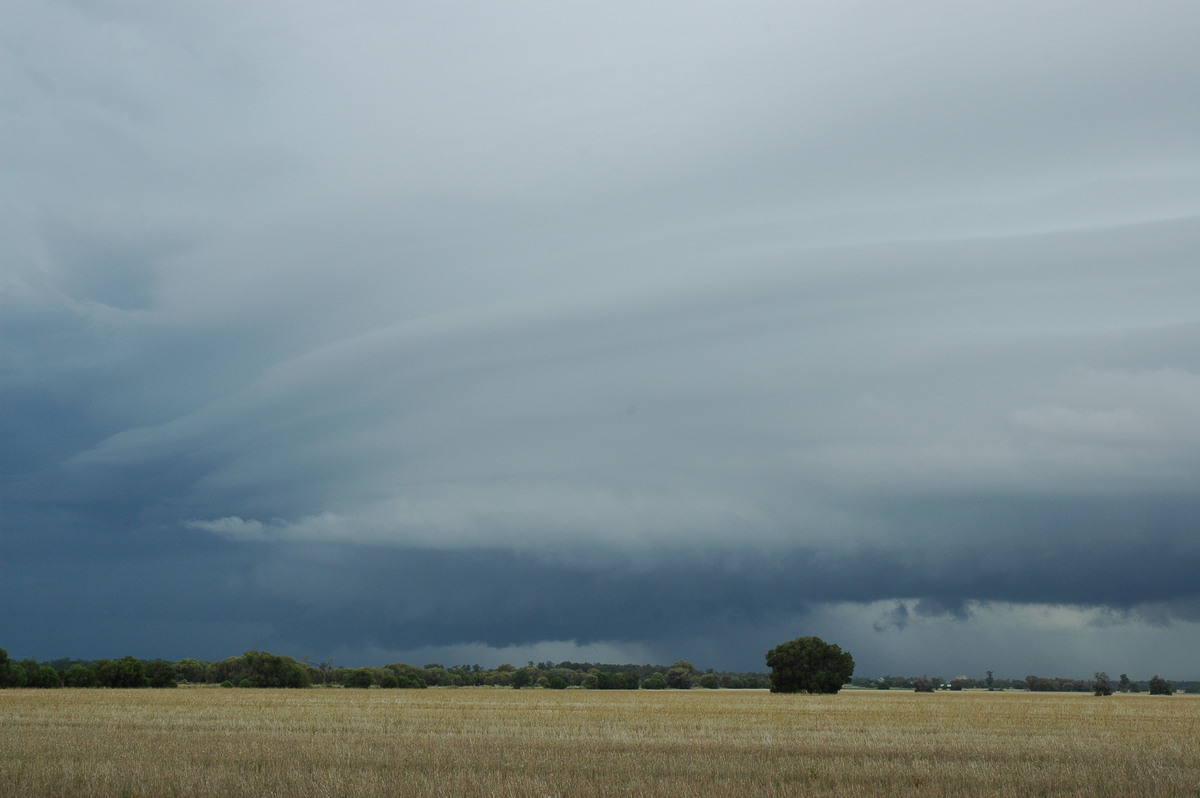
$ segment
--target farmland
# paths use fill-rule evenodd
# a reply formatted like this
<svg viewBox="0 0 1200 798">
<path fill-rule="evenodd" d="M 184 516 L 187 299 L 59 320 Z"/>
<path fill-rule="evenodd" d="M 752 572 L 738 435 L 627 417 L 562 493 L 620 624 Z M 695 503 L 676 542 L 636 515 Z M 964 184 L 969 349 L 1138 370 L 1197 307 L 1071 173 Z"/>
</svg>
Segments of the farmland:
<svg viewBox="0 0 1200 798">
<path fill-rule="evenodd" d="M 0 690 L 0 795 L 79 796 L 235 795 L 244 796 L 500 795 L 504 796 L 891 795 L 1200 795 L 1200 698 L 967 692 L 926 695 L 895 691 L 846 691 L 834 696 L 774 695 L 761 691 L 565 691 L 476 688 L 397 691 L 325 689 L 293 690 L 186 688 L 174 690 Z"/>
</svg>

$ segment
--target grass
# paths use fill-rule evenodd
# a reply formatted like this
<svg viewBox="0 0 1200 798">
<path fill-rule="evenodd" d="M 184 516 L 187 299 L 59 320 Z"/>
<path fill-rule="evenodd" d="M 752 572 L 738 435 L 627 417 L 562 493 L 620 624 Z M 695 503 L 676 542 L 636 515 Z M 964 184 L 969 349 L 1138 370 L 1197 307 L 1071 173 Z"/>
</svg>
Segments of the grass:
<svg viewBox="0 0 1200 798">
<path fill-rule="evenodd" d="M 964 692 L 927 695 L 895 691 L 847 691 L 835 696 L 785 696 L 756 691 L 566 691 L 485 689 L 375 690 L 228 690 L 197 688 L 172 690 L 0 690 L 0 796 L 475 796 L 691 796 L 950 795 L 1001 796 L 1076 795 L 1200 796 L 1200 700 L 1192 697 Z"/>
</svg>

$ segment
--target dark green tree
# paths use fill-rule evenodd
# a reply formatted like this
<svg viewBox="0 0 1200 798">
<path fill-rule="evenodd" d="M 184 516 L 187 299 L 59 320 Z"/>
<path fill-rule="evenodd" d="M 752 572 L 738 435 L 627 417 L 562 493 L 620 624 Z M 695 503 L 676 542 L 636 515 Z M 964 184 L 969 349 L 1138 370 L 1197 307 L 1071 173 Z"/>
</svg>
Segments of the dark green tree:
<svg viewBox="0 0 1200 798">
<path fill-rule="evenodd" d="M 1169 682 L 1155 674 L 1149 681 L 1149 693 L 1152 695 L 1172 695 L 1173 689 Z"/>
<path fill-rule="evenodd" d="M 510 684 L 513 688 L 518 689 L 534 685 L 538 677 L 539 673 L 536 668 L 529 666 L 525 666 L 511 673 Z"/>
<path fill-rule="evenodd" d="M 795 639 L 779 645 L 767 652 L 765 661 L 770 668 L 771 692 L 786 693 L 803 692 L 825 694 L 837 693 L 853 674 L 854 664 L 852 656 L 835 644 L 829 644 L 814 635 Z"/>
<path fill-rule="evenodd" d="M 33 688 L 58 688 L 62 687 L 62 683 L 61 678 L 57 670 L 48 665 L 40 665 L 35 669 L 28 673 L 26 686 Z"/>
<path fill-rule="evenodd" d="M 656 672 L 641 683 L 641 688 L 651 690 L 663 690 L 667 688 L 667 682 L 662 674 Z"/>
<path fill-rule="evenodd" d="M 1119 690 L 1126 693 L 1130 692 L 1132 683 L 1127 674 L 1121 673 L 1119 679 Z"/>
<path fill-rule="evenodd" d="M 589 676 L 594 676 L 594 680 L 585 680 L 584 686 L 590 689 L 613 690 L 636 690 L 639 686 L 639 680 L 637 674 L 633 672 L 626 672 L 610 673 L 598 670 Z"/>
<path fill-rule="evenodd" d="M 0 647 L 0 688 L 15 687 L 23 686 L 25 681 L 25 672 L 13 663 L 10 662 L 8 652 L 4 649 Z"/>
<path fill-rule="evenodd" d="M 370 688 L 375 681 L 373 669 L 364 667 L 351 671 L 345 678 L 343 682 L 344 686 L 350 688 Z"/>
<path fill-rule="evenodd" d="M 666 674 L 666 681 L 668 686 L 675 689 L 691 689 L 695 667 L 689 661 L 676 661 L 669 669 Z"/>
<path fill-rule="evenodd" d="M 100 684 L 95 672 L 92 668 L 85 665 L 75 664 L 66 670 L 63 675 L 63 683 L 65 687 L 80 688 L 89 688 L 98 687 Z"/>
<path fill-rule="evenodd" d="M 0 687 L 17 688 L 26 686 L 27 677 L 27 670 L 18 664 L 7 660 L 6 655 L 5 660 L 0 666 Z"/>
<path fill-rule="evenodd" d="M 415 689 L 424 688 L 427 686 L 422 677 L 422 670 L 414 666 L 409 665 L 405 663 L 393 663 L 384 667 L 393 672 L 396 677 L 396 688 Z"/>
<path fill-rule="evenodd" d="M 12 683 L 13 679 L 11 669 L 11 662 L 8 662 L 8 654 L 7 650 L 0 648 L 0 688 L 16 688 L 17 685 Z"/>
<path fill-rule="evenodd" d="M 206 681 L 207 668 L 209 663 L 203 662 L 193 658 L 186 658 L 178 661 L 174 664 L 175 676 L 176 681 L 183 681 L 191 683 L 202 683 Z"/>
<path fill-rule="evenodd" d="M 97 663 L 96 674 L 102 686 L 113 688 L 140 688 L 148 686 L 149 681 L 145 674 L 145 668 L 142 661 L 131 656 L 126 656 L 116 661 L 102 660 Z"/>
<path fill-rule="evenodd" d="M 1092 687 L 1095 696 L 1111 696 L 1113 693 L 1113 687 L 1106 672 L 1095 672 Z"/>
<path fill-rule="evenodd" d="M 242 654 L 242 662 L 245 669 L 238 683 L 242 686 L 280 688 L 305 688 L 311 686 L 311 677 L 308 668 L 290 657 L 272 654 L 268 652 L 248 651 Z"/>
<path fill-rule="evenodd" d="M 156 659 L 145 664 L 145 672 L 151 688 L 173 688 L 177 687 L 175 666 L 170 662 L 160 659 Z"/>
</svg>

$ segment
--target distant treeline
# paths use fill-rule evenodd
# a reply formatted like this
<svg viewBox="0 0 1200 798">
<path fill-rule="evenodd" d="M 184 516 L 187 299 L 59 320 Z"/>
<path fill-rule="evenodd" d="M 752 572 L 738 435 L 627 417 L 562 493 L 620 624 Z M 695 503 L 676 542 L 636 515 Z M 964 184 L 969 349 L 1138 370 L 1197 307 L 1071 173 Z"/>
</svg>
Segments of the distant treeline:
<svg viewBox="0 0 1200 798">
<path fill-rule="evenodd" d="M 1098 673 L 1093 679 L 1079 679 L 1030 675 L 1022 679 L 993 678 L 990 673 L 985 679 L 962 677 L 946 680 L 939 676 L 904 677 L 887 675 L 876 679 L 857 677 L 852 680 L 853 686 L 878 689 L 943 690 L 985 689 L 996 690 L 1025 690 L 1033 692 L 1095 692 L 1098 677 L 1104 676 Z M 1200 693 L 1200 681 L 1183 681 L 1169 682 L 1156 676 L 1149 680 L 1131 681 L 1127 675 L 1121 674 L 1118 682 L 1112 685 L 1113 691 L 1126 693 L 1155 692 L 1161 690 L 1159 683 L 1167 685 L 1171 691 L 1183 691 L 1189 693 Z"/>
<path fill-rule="evenodd" d="M 336 667 L 329 661 L 320 664 L 255 650 L 214 662 L 188 658 L 173 662 L 161 659 L 143 660 L 128 656 L 113 660 L 60 659 L 42 662 L 31 659 L 15 661 L 0 647 L 0 687 L 58 688 L 63 687 L 171 688 L 180 685 L 218 685 L 226 687 L 267 687 L 302 688 L 316 686 L 359 688 L 496 687 L 561 689 L 572 688 L 595 689 L 769 689 L 770 681 L 767 673 L 701 671 L 684 660 L 668 666 L 577 662 L 531 662 L 521 668 L 507 663 L 490 670 L 477 665 L 444 666 L 435 663 L 420 667 L 398 662 L 379 667 Z M 946 690 L 982 689 L 1045 692 L 1094 692 L 1097 680 L 1031 676 L 1020 679 L 993 678 L 990 671 L 985 678 L 924 676 L 906 677 L 887 675 L 880 678 L 854 677 L 852 686 L 871 689 Z M 1157 692 L 1163 690 L 1200 693 L 1199 681 L 1131 680 L 1123 673 L 1111 686 L 1116 692 Z"/>
<path fill-rule="evenodd" d="M 670 666 L 560 662 L 529 663 L 521 668 L 507 663 L 489 671 L 476 664 L 447 667 L 436 663 L 419 667 L 403 663 L 358 668 L 336 667 L 330 662 L 315 664 L 267 652 L 251 651 L 215 662 L 187 658 L 174 662 L 160 659 L 143 660 L 128 656 L 115 660 L 60 659 L 44 662 L 28 659 L 12 661 L 5 650 L 0 648 L 0 687 L 56 688 L 61 687 L 169 688 L 184 684 L 204 684 L 231 687 L 303 688 L 313 686 L 364 688 L 406 688 L 488 686 L 521 688 L 538 687 L 550 689 L 682 689 L 699 688 L 754 689 L 770 687 L 767 674 L 700 671 L 687 661 L 679 661 Z"/>
</svg>

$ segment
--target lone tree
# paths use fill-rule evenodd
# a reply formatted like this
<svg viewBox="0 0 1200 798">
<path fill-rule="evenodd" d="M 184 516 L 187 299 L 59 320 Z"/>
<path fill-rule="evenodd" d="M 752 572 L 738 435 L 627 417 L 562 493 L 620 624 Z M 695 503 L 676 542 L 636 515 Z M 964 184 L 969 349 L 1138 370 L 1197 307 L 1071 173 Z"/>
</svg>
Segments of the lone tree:
<svg viewBox="0 0 1200 798">
<path fill-rule="evenodd" d="M 826 643 L 815 635 L 796 639 L 779 645 L 767 652 L 766 662 L 770 669 L 771 692 L 788 693 L 804 692 L 826 694 L 836 694 L 853 675 L 854 661 L 850 654 L 841 650 L 839 646 Z"/>
<path fill-rule="evenodd" d="M 1095 672 L 1093 684 L 1094 696 L 1111 696 L 1113 693 L 1112 685 L 1106 672 Z"/>
<path fill-rule="evenodd" d="M 1155 674 L 1149 681 L 1149 693 L 1152 695 L 1172 695 L 1173 689 L 1169 682 Z"/>
</svg>

